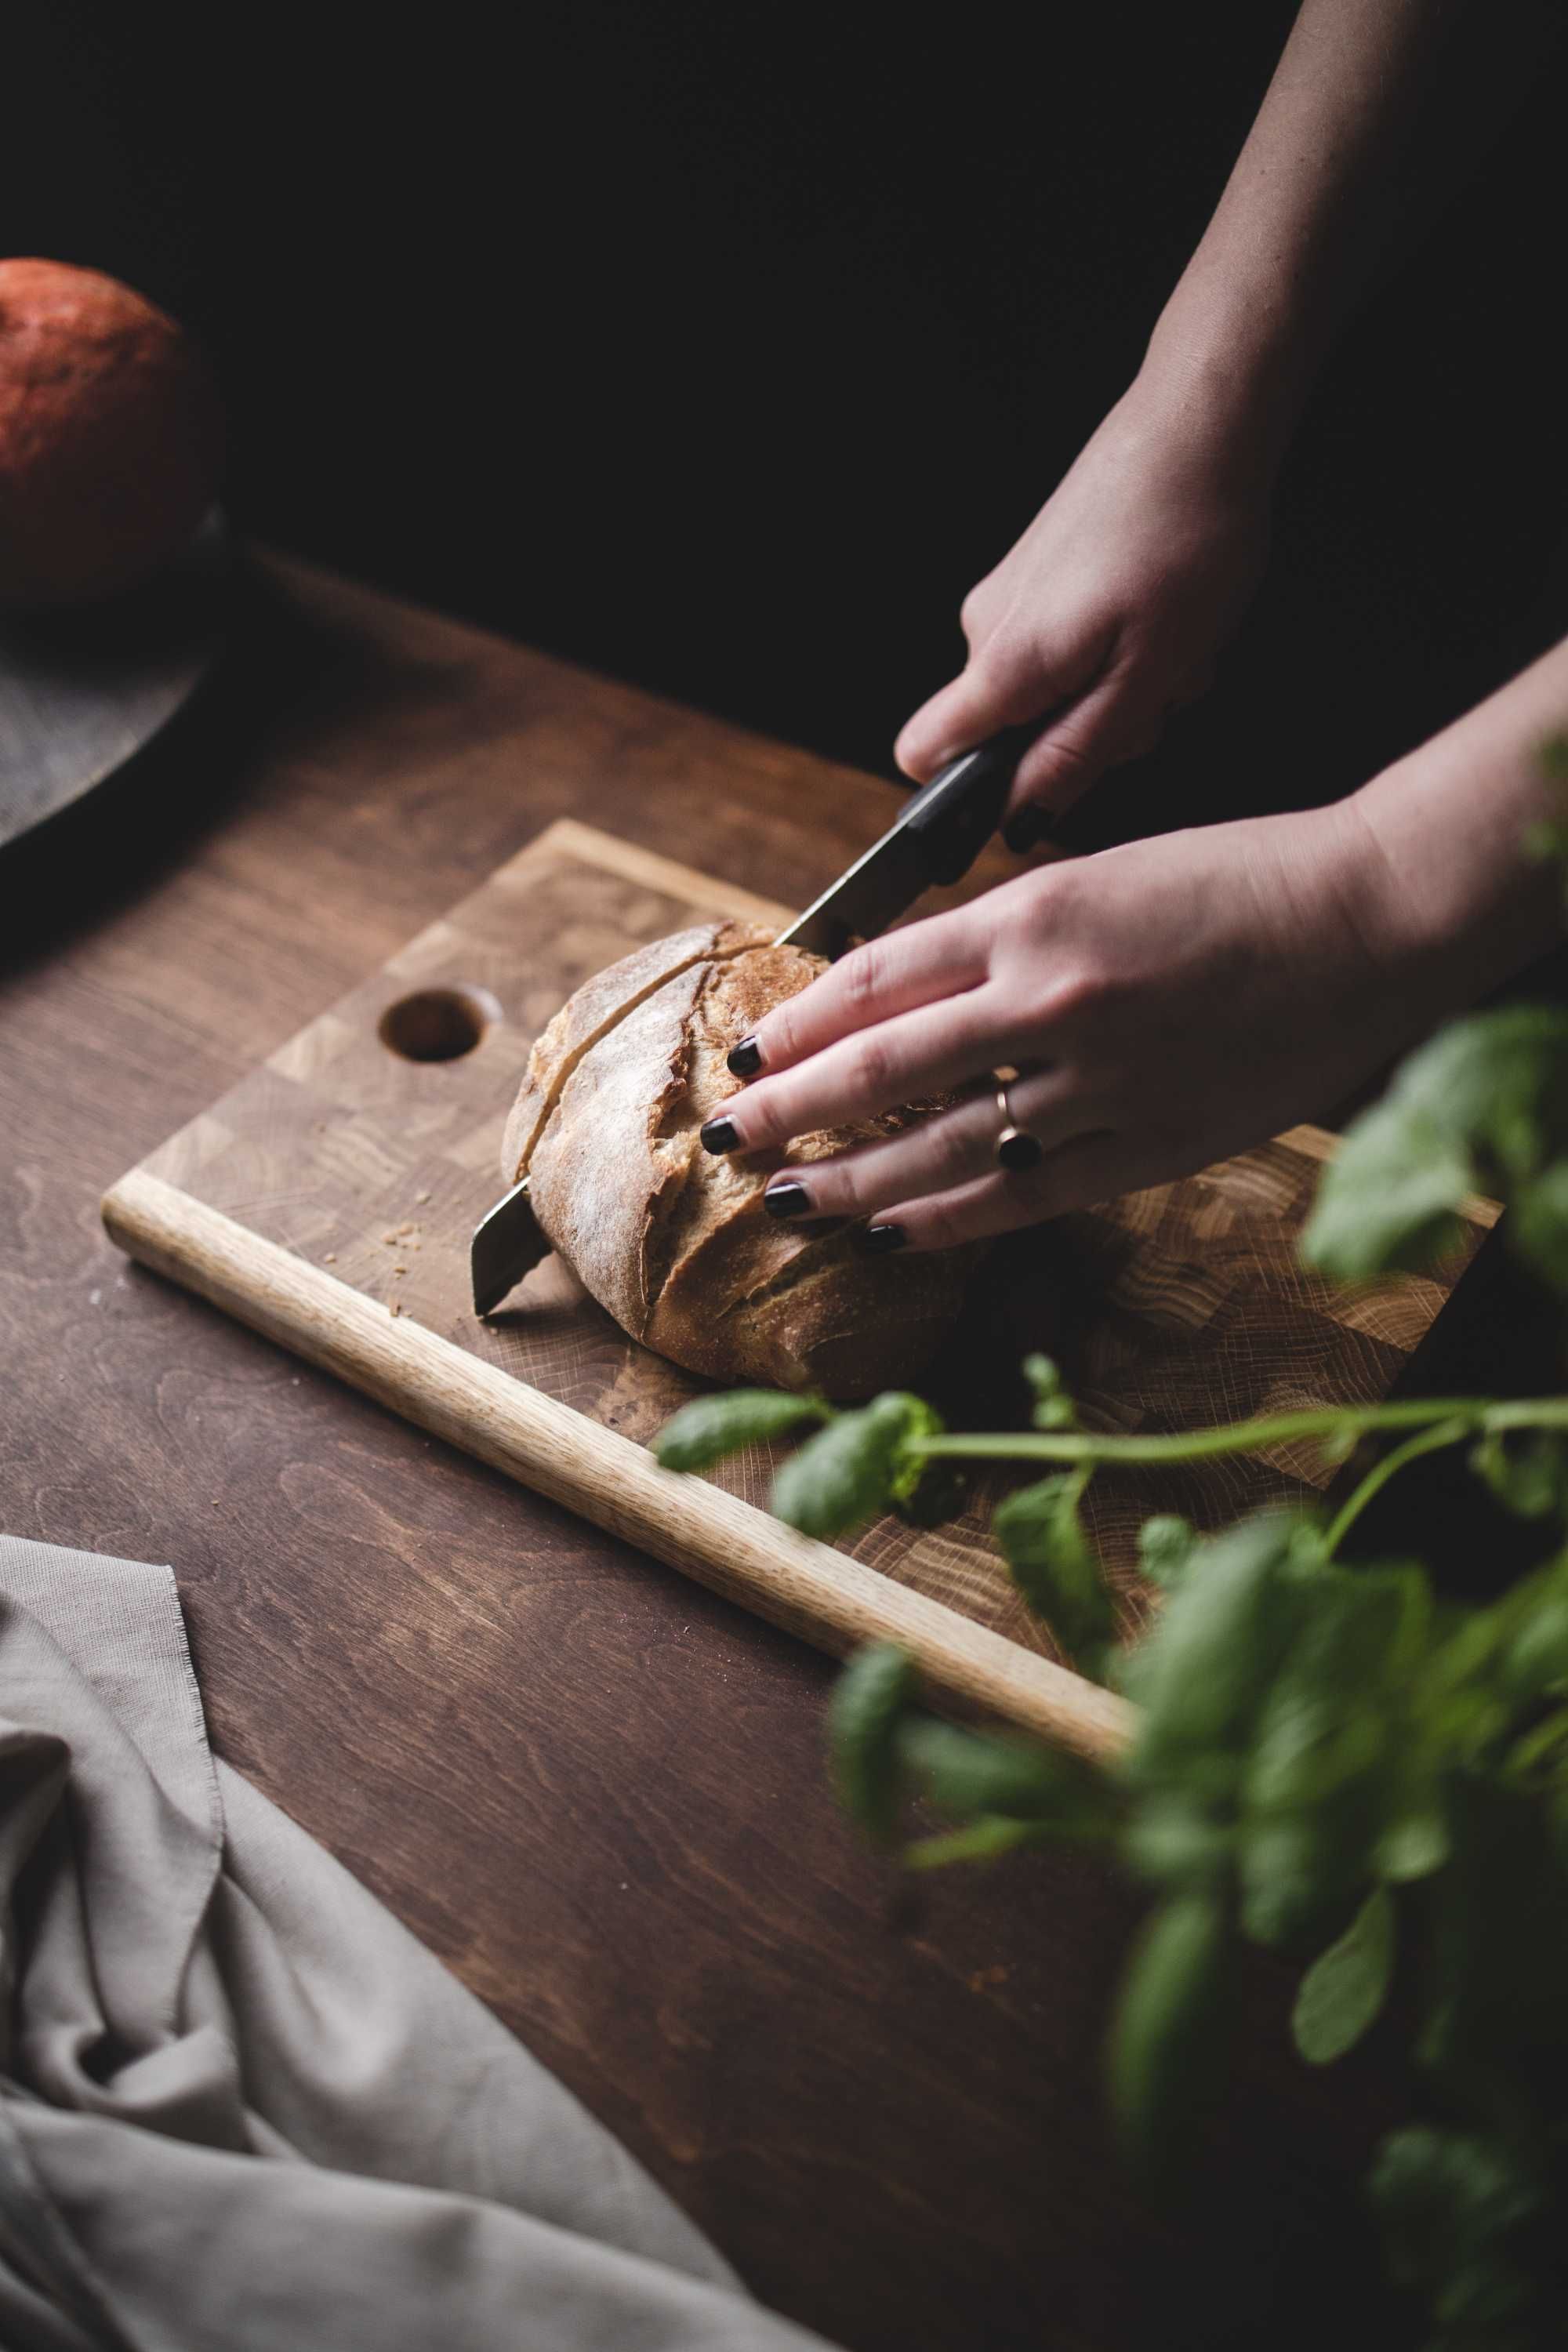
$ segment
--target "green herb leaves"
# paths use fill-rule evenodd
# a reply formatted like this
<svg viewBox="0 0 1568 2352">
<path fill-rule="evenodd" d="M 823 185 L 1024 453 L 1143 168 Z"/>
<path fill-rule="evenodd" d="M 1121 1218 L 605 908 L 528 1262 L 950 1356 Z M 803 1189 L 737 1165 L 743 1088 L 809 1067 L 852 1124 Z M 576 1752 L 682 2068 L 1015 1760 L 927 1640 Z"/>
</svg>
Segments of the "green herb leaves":
<svg viewBox="0 0 1568 2352">
<path fill-rule="evenodd" d="M 915 1841 L 904 1848 L 903 1860 L 913 1868 L 930 1868 L 962 1860 L 988 1860 L 1047 1833 L 1085 1840 L 1108 1837 L 1121 1815 L 1117 1793 L 1086 1764 L 1012 1734 L 977 1734 L 938 1720 L 917 1709 L 912 1663 L 893 1644 L 875 1643 L 857 1653 L 839 1679 L 829 1713 L 829 1769 L 842 1802 L 874 1843 L 891 1844 L 904 1801 L 922 1796 L 964 1826 Z"/>
<path fill-rule="evenodd" d="M 774 1390 L 733 1390 L 698 1398 L 679 1411 L 655 1437 L 652 1449 L 658 1462 L 668 1470 L 698 1472 L 750 1444 L 767 1442 L 795 1428 L 807 1420 L 822 1420 L 829 1410 L 819 1401 Z"/>
<path fill-rule="evenodd" d="M 888 1508 L 895 1497 L 913 1492 L 922 1464 L 910 1454 L 909 1440 L 932 1433 L 942 1426 L 931 1409 L 915 1396 L 889 1391 L 858 1411 L 838 1413 L 781 1467 L 773 1487 L 772 1507 L 776 1516 L 806 1534 L 827 1541 L 854 1528 Z"/>
<path fill-rule="evenodd" d="M 1392 1978 L 1395 1948 L 1395 1924 L 1393 1900 L 1386 1887 L 1379 1885 L 1368 1895 L 1348 1928 L 1310 1967 L 1302 1979 L 1291 2021 L 1297 2049 L 1310 2064 L 1325 2064 L 1343 2055 L 1372 2024 L 1384 2004 Z"/>
<path fill-rule="evenodd" d="M 1517 1005 L 1453 1024 L 1405 1062 L 1384 1098 L 1355 1121 L 1325 1173 L 1302 1245 L 1307 1262 L 1345 1281 L 1432 1264 L 1458 1236 L 1459 1206 L 1472 1192 L 1499 1192 L 1512 1207 L 1512 1243 L 1549 1284 L 1568 1290 L 1568 1011 Z"/>
<path fill-rule="evenodd" d="M 918 1397 L 893 1392 L 854 1411 L 756 1391 L 703 1399 L 675 1418 L 657 1446 L 668 1467 L 703 1468 L 732 1450 L 816 1425 L 776 1474 L 773 1507 L 796 1528 L 830 1541 L 890 1508 L 923 1524 L 955 1503 L 949 1486 L 962 1459 L 1028 1465 L 1027 1479 L 993 1512 L 994 1539 L 1020 1591 L 1081 1671 L 1114 1676 L 1139 1710 L 1131 1748 L 1102 1769 L 1016 1737 L 956 1728 L 921 1709 L 910 1660 L 887 1643 L 861 1652 L 846 1669 L 831 1708 L 830 1764 L 841 1801 L 871 1840 L 914 1869 L 991 1860 L 1046 1839 L 1108 1843 L 1152 1886 L 1156 1901 L 1130 1956 L 1108 2043 L 1111 2107 L 1126 2159 L 1151 2186 L 1167 2179 L 1218 2091 L 1243 1944 L 1268 1945 L 1302 1964 L 1291 2027 L 1298 2053 L 1315 2067 L 1342 2059 L 1381 2015 L 1405 2035 L 1413 2095 L 1429 2113 L 1384 2140 L 1370 2185 L 1394 2276 L 1428 2298 L 1431 2352 L 1519 2352 L 1562 2337 L 1568 2287 L 1568 1397 L 1300 1407 L 1209 1430 L 1102 1434 L 1084 1426 L 1053 1362 L 1029 1358 L 1029 1426 L 996 1435 L 952 1434 Z M 1384 1101 L 1357 1122 L 1324 1178 L 1304 1253 L 1331 1276 L 1356 1279 L 1428 1263 L 1455 1234 L 1468 1193 L 1500 1193 L 1514 1249 L 1568 1297 L 1568 1012 L 1513 1008 L 1458 1023 L 1408 1060 Z M 1144 1523 L 1138 1562 L 1162 1600 L 1139 1645 L 1116 1652 L 1113 1597 L 1084 1520 L 1084 1496 L 1097 1468 L 1202 1463 L 1308 1436 L 1342 1459 L 1374 1432 L 1392 1440 L 1336 1512 L 1268 1511 L 1207 1537 L 1169 1515 Z M 1498 1509 L 1557 1531 L 1558 1554 L 1484 1608 L 1439 1601 L 1423 1567 L 1404 1561 L 1347 1568 L 1335 1555 L 1366 1504 L 1421 1455 L 1460 1445 Z M 910 1835 L 908 1813 L 924 1804 L 945 1824 Z M 1389 2006 L 1398 1953 L 1409 1947 L 1401 2002 Z"/>
<path fill-rule="evenodd" d="M 1079 1507 L 1090 1473 L 1087 1470 L 1052 1476 L 1008 1496 L 993 1514 L 992 1527 L 995 1539 L 1028 1606 L 1048 1624 L 1068 1654 L 1088 1673 L 1099 1678 L 1104 1671 L 1114 1632 L 1114 1611 L 1100 1563 L 1081 1524 Z"/>
<path fill-rule="evenodd" d="M 1111 2032 L 1109 2055 L 1111 2110 L 1123 2153 L 1131 2168 L 1151 2186 L 1161 2186 L 1185 2146 L 1198 2109 L 1216 2093 L 1215 2074 L 1226 2043 L 1227 1996 L 1235 1970 L 1232 1927 L 1222 1899 L 1205 1892 L 1183 1895 L 1162 1905 L 1145 1924 L 1126 1969 Z"/>
<path fill-rule="evenodd" d="M 915 1687 L 912 1662 L 895 1645 L 879 1643 L 858 1652 L 838 1679 L 829 1715 L 829 1750 L 832 1773 L 843 1807 L 874 1843 L 886 1843 L 892 1836 L 901 1789 L 896 1745 L 900 1720 Z"/>
<path fill-rule="evenodd" d="M 955 1507 L 959 1497 L 951 1465 L 929 1465 L 917 1442 L 942 1433 L 943 1423 L 931 1406 L 912 1394 L 889 1391 L 858 1411 L 838 1412 L 821 1399 L 762 1390 L 739 1390 L 699 1398 L 678 1412 L 656 1437 L 653 1449 L 663 1467 L 688 1472 L 704 1469 L 729 1454 L 789 1433 L 810 1421 L 823 1425 L 782 1465 L 774 1479 L 771 1501 L 774 1515 L 816 1538 L 832 1540 L 890 1508 L 920 1524 L 932 1524 Z"/>
</svg>

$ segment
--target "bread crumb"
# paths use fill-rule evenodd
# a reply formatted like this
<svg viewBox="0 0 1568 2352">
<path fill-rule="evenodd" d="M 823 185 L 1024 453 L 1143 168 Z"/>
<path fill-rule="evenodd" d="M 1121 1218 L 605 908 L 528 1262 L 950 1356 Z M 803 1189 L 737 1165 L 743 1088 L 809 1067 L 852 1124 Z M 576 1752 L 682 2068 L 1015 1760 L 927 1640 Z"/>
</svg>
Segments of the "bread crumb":
<svg viewBox="0 0 1568 2352">
<path fill-rule="evenodd" d="M 408 1270 L 405 1264 L 395 1264 L 393 1271 L 396 1276 L 405 1276 Z"/>
<path fill-rule="evenodd" d="M 403 1311 L 401 1302 L 395 1300 L 390 1302 L 389 1312 L 394 1317 L 400 1316 Z"/>
<path fill-rule="evenodd" d="M 430 1190 L 425 1190 L 418 1192 L 416 1196 L 416 1204 L 422 1205 L 429 1202 L 432 1197 Z"/>
<path fill-rule="evenodd" d="M 390 1245 L 395 1244 L 398 1237 L 395 1232 L 389 1230 L 383 1234 L 382 1239 L 384 1244 Z"/>
<path fill-rule="evenodd" d="M 325 1255 L 323 1263 L 327 1265 L 334 1265 L 337 1261 L 336 1252 L 330 1252 Z"/>
<path fill-rule="evenodd" d="M 395 1238 L 401 1238 L 414 1233 L 416 1227 L 411 1223 L 405 1222 L 395 1228 Z"/>
</svg>

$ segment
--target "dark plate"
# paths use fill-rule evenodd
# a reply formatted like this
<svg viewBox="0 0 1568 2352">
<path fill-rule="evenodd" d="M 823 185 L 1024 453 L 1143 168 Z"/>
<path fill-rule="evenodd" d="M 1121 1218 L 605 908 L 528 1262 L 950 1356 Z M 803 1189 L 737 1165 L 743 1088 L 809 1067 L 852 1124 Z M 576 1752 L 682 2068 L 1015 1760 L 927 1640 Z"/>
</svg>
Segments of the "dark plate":
<svg viewBox="0 0 1568 2352">
<path fill-rule="evenodd" d="M 183 707 L 216 661 L 225 639 L 231 541 L 222 510 L 215 506 L 184 553 L 146 586 L 91 607 L 37 615 L 0 615 L 0 846 L 25 833 L 99 784 L 141 750 Z"/>
</svg>

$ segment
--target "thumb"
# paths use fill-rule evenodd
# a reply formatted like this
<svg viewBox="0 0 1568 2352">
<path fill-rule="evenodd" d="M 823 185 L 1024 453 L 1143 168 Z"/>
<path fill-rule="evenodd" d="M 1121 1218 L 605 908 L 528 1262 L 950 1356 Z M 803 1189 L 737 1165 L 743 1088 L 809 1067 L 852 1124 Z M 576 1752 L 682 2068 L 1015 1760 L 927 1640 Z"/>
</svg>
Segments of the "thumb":
<svg viewBox="0 0 1568 2352">
<path fill-rule="evenodd" d="M 926 782 L 951 759 L 975 746 L 1003 728 L 1044 714 L 1060 698 L 1059 688 L 1043 667 L 1003 669 L 980 656 L 972 658 L 961 675 L 920 708 L 905 725 L 894 744 L 897 764 L 916 782 Z"/>
</svg>

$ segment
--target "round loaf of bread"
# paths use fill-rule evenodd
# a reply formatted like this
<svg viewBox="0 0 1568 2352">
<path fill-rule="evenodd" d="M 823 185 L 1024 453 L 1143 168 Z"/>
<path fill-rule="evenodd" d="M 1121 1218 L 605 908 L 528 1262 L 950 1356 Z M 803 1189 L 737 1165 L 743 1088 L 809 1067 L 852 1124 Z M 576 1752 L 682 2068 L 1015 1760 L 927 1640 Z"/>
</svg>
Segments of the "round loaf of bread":
<svg viewBox="0 0 1568 2352">
<path fill-rule="evenodd" d="M 806 986 L 825 962 L 750 925 L 729 921 L 697 926 L 640 949 L 591 979 L 563 1007 L 536 1044 L 502 1145 L 506 1182 L 530 1175 L 530 1199 L 544 1234 L 589 1291 L 634 1338 L 698 1374 L 852 1398 L 906 1384 L 951 1331 L 984 1245 L 903 1258 L 869 1256 L 858 1248 L 856 1224 L 801 1230 L 765 1213 L 762 1190 L 784 1152 L 712 1156 L 700 1146 L 699 1129 L 738 1088 L 725 1056 L 773 1007 Z M 932 1102 L 792 1141 L 792 1165 L 900 1131 L 939 1105 Z"/>
</svg>

